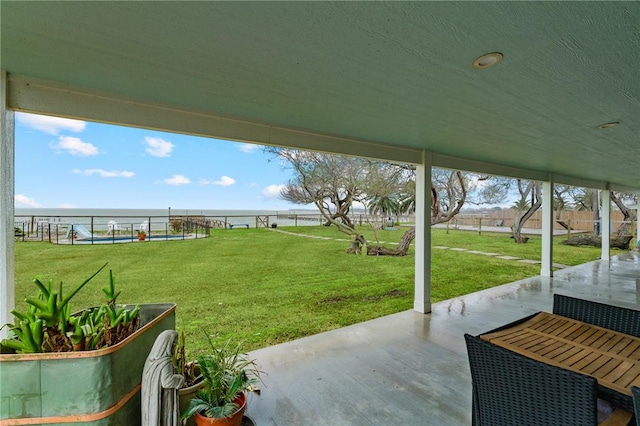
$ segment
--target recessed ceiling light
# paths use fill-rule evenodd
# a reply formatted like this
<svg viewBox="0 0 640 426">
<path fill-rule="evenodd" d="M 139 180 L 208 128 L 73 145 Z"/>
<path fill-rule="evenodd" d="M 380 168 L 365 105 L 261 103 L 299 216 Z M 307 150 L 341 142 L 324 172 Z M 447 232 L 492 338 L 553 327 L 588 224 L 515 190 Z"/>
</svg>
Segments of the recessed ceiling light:
<svg viewBox="0 0 640 426">
<path fill-rule="evenodd" d="M 621 123 L 618 122 L 611 122 L 603 124 L 602 124 L 597 127 L 600 129 L 606 129 L 615 127 Z"/>
<path fill-rule="evenodd" d="M 472 64 L 473 68 L 478 69 L 485 69 L 493 66 L 499 63 L 503 58 L 503 54 L 499 52 L 493 52 L 481 56 L 475 59 Z"/>
</svg>

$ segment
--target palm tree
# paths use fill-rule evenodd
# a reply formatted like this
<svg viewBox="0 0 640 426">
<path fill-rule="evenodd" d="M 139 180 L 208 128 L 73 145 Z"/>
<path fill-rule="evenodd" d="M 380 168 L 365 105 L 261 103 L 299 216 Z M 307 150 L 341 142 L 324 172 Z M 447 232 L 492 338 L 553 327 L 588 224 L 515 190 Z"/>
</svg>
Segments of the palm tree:
<svg viewBox="0 0 640 426">
<path fill-rule="evenodd" d="M 525 211 L 529 209 L 530 207 L 530 202 L 527 200 L 522 199 L 515 201 L 511 207 L 511 209 L 521 211 Z"/>
<path fill-rule="evenodd" d="M 594 205 L 593 201 L 594 199 L 593 195 L 594 191 L 589 188 L 574 188 L 571 195 L 573 199 L 572 203 L 575 209 L 579 211 L 593 211 L 593 207 Z"/>
<path fill-rule="evenodd" d="M 405 194 L 401 194 L 399 201 L 400 206 L 399 210 L 399 214 L 413 214 L 416 210 L 416 201 L 415 194 L 409 193 Z"/>
<path fill-rule="evenodd" d="M 398 216 L 401 211 L 401 205 L 397 198 L 387 195 L 374 195 L 367 198 L 370 213 L 375 215 L 380 214 L 383 218 L 385 217 Z"/>
</svg>

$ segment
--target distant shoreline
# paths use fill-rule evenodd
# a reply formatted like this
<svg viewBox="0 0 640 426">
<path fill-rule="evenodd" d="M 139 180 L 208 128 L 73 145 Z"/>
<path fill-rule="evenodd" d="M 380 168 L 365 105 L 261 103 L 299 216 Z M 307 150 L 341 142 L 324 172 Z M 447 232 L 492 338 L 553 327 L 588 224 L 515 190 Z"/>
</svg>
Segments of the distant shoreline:
<svg viewBox="0 0 640 426">
<path fill-rule="evenodd" d="M 14 208 L 14 216 L 81 216 L 166 216 L 170 215 L 175 216 L 200 215 L 208 216 L 259 215 L 298 214 L 319 214 L 318 210 L 310 209 L 255 210 L 251 209 L 182 209 L 178 208 L 164 209 L 138 209 L 116 208 Z"/>
<path fill-rule="evenodd" d="M 107 228 L 110 221 L 131 229 L 136 228 L 144 221 L 152 225 L 164 226 L 169 223 L 169 217 L 203 216 L 209 219 L 218 221 L 226 226 L 240 224 L 258 227 L 259 223 L 263 225 L 276 223 L 282 226 L 294 225 L 298 224 L 298 216 L 300 216 L 300 225 L 308 225 L 320 222 L 320 211 L 304 209 L 278 210 L 235 210 L 193 209 L 125 209 L 57 208 L 16 208 L 14 214 L 16 227 L 35 229 L 37 224 L 53 224 L 66 226 L 70 224 L 83 224 L 91 227 L 103 230 Z M 305 219 L 301 216 L 312 216 L 319 219 L 310 221 Z"/>
</svg>

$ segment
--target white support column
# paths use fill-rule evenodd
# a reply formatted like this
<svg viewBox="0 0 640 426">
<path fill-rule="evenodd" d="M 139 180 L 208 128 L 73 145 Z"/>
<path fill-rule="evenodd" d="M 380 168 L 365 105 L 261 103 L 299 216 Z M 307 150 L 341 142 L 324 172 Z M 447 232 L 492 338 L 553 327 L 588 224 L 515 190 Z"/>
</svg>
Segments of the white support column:
<svg viewBox="0 0 640 426">
<path fill-rule="evenodd" d="M 554 182 L 551 176 L 548 181 L 543 182 L 542 187 L 542 242 L 541 265 L 541 276 L 546 277 L 553 277 L 553 230 L 554 226 L 553 209 L 553 188 Z"/>
<path fill-rule="evenodd" d="M 14 134 L 14 112 L 7 109 L 8 84 L 6 71 L 0 69 L 0 325 L 13 321 L 11 313 L 15 305 L 14 285 L 14 193 L 15 189 L 14 182 L 14 149 L 15 145 Z M 0 338 L 4 338 L 8 332 L 6 327 L 0 330 Z"/>
<path fill-rule="evenodd" d="M 414 310 L 423 313 L 431 313 L 430 292 L 431 266 L 431 205 L 432 201 L 431 188 L 431 181 L 432 159 L 431 152 L 423 152 L 422 164 L 418 165 L 416 171 L 416 195 L 415 238 L 415 289 Z"/>
<path fill-rule="evenodd" d="M 610 191 L 607 185 L 607 189 L 601 191 L 602 208 L 601 211 L 602 215 L 601 224 L 602 249 L 601 258 L 603 260 L 610 260 L 610 246 L 611 224 L 611 202 Z"/>
<path fill-rule="evenodd" d="M 639 246 L 638 243 L 640 240 L 640 206 L 637 202 L 640 201 L 640 193 L 636 193 L 636 198 L 637 200 L 635 208 L 636 210 L 635 234 L 635 246 L 636 250 Z"/>
</svg>

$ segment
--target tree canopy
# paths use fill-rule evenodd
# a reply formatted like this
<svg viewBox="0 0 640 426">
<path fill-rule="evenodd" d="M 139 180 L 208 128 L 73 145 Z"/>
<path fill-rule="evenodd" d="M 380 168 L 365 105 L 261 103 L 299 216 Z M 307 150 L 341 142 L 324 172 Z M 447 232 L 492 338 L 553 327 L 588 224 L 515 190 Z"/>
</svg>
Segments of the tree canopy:
<svg viewBox="0 0 640 426">
<path fill-rule="evenodd" d="M 350 215 L 355 205 L 364 209 L 373 220 L 374 229 L 383 228 L 389 219 L 416 212 L 415 166 L 408 164 L 398 164 L 362 158 L 274 147 L 264 147 L 265 151 L 281 161 L 281 166 L 293 170 L 293 175 L 281 192 L 281 198 L 295 204 L 316 206 L 324 218 L 327 226 L 334 225 L 341 231 L 353 237 L 353 251 L 359 251 L 361 245 L 368 245 L 367 241 L 357 230 Z M 451 221 L 466 205 L 495 204 L 504 202 L 510 194 L 516 196 L 513 206 L 517 213 L 512 227 L 512 237 L 516 243 L 525 243 L 529 239 L 522 235 L 522 227 L 542 205 L 542 186 L 540 182 L 492 176 L 486 176 L 455 170 L 433 168 L 431 178 L 432 186 L 431 223 L 436 224 Z M 568 208 L 596 210 L 600 205 L 592 190 L 555 184 L 553 194 L 556 219 L 560 218 L 561 211 Z M 404 255 L 415 235 L 415 229 L 408 229 L 397 249 L 389 249 L 371 245 L 367 248 L 371 254 L 393 254 Z M 636 201 L 635 195 L 611 192 L 611 199 L 623 213 L 626 221 L 635 220 L 635 211 L 626 207 L 625 201 Z M 629 232 L 622 226 L 619 232 Z"/>
</svg>

